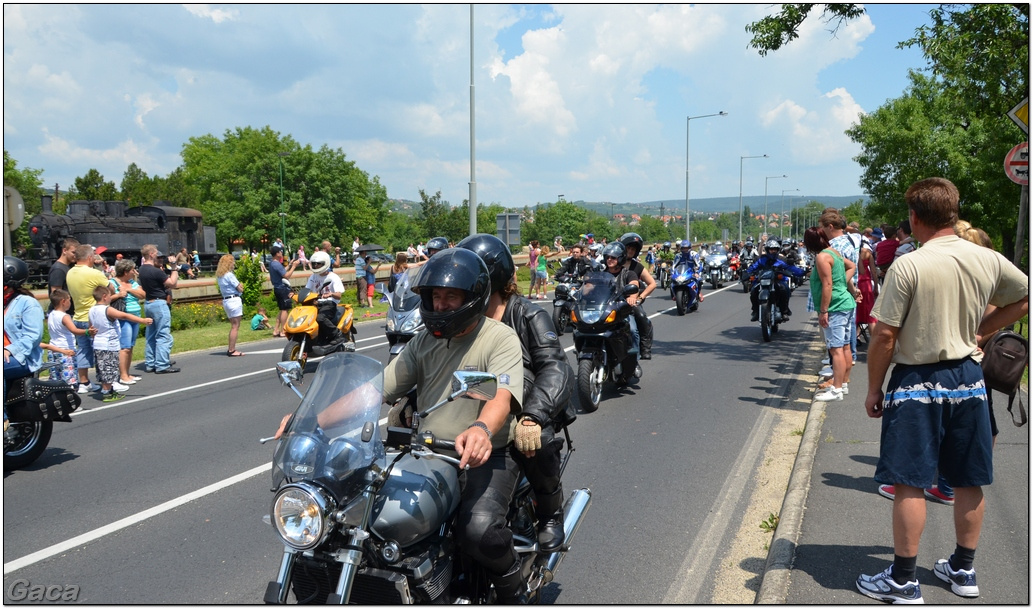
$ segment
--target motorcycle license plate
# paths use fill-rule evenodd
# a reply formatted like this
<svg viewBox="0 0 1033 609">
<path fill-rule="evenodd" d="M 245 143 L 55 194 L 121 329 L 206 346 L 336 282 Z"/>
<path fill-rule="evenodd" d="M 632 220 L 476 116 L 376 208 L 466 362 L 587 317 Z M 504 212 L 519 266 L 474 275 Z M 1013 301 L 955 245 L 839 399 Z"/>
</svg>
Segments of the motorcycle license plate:
<svg viewBox="0 0 1033 609">
<path fill-rule="evenodd" d="M 763 287 L 770 287 L 771 285 L 771 281 L 767 279 L 760 281 L 760 285 Z"/>
</svg>

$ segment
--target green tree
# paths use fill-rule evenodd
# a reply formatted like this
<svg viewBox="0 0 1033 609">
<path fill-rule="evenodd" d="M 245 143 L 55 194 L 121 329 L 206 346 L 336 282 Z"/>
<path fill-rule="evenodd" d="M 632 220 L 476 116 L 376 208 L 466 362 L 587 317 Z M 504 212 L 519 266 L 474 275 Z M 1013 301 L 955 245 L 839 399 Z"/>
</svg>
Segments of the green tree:
<svg viewBox="0 0 1033 609">
<path fill-rule="evenodd" d="M 122 200 L 122 196 L 120 192 L 113 181 L 105 181 L 103 175 L 97 170 L 91 168 L 84 176 L 75 178 L 74 183 L 73 190 L 75 198 L 83 200 L 94 200 L 109 201 Z"/>
<path fill-rule="evenodd" d="M 746 26 L 746 31 L 754 35 L 749 45 L 757 50 L 762 57 L 770 51 L 777 50 L 798 37 L 798 29 L 816 5 L 822 7 L 822 21 L 831 27 L 830 34 L 834 35 L 845 21 L 861 16 L 866 12 L 860 4 L 782 4 L 778 14 L 765 17 Z"/>
<path fill-rule="evenodd" d="M 134 163 L 131 163 L 127 168 L 121 181 L 120 188 L 126 201 L 132 206 L 149 205 L 155 200 L 156 184 L 147 174 Z"/>
<path fill-rule="evenodd" d="M 555 237 L 559 235 L 568 246 L 580 240 L 580 235 L 589 232 L 599 232 L 597 239 L 601 236 L 608 236 L 611 232 L 608 218 L 604 218 L 570 202 L 562 200 L 555 203 L 539 204 L 536 209 L 533 222 L 522 222 L 521 229 L 522 238 L 525 243 L 536 239 L 543 245 L 547 245 L 551 248 Z M 605 230 L 594 231 L 590 225 L 589 216 L 595 216 L 604 221 Z"/>
</svg>

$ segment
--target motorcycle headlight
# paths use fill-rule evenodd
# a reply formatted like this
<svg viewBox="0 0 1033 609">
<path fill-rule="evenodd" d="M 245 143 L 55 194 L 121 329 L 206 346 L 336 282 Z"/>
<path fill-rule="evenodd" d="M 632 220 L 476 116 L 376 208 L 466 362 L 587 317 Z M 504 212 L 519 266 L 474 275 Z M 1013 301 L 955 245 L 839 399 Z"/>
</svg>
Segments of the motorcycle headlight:
<svg viewBox="0 0 1033 609">
<path fill-rule="evenodd" d="M 597 310 L 588 310 L 579 312 L 579 316 L 581 321 L 588 324 L 592 324 L 597 323 L 601 316 L 601 311 Z"/>
<path fill-rule="evenodd" d="M 388 317 L 386 325 L 387 327 L 387 331 L 392 332 L 395 330 L 395 321 L 392 317 Z"/>
<path fill-rule="evenodd" d="M 418 311 L 414 313 L 414 315 L 401 324 L 399 331 L 404 332 L 415 332 L 422 324 L 422 319 Z"/>
<path fill-rule="evenodd" d="M 323 541 L 331 529 L 329 517 L 334 510 L 332 499 L 317 488 L 305 483 L 285 485 L 275 496 L 272 508 L 272 521 L 277 532 L 286 544 L 298 550 L 307 550 L 315 547 Z"/>
</svg>

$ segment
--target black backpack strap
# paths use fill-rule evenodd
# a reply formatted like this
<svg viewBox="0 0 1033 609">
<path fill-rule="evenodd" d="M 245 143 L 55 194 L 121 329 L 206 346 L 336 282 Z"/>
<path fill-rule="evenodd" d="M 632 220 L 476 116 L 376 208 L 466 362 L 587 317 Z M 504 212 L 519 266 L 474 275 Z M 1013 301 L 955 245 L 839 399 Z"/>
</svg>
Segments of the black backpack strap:
<svg viewBox="0 0 1033 609">
<path fill-rule="evenodd" d="M 1009 396 L 1008 411 L 1012 418 L 1012 422 L 1016 427 L 1020 427 L 1026 424 L 1028 420 L 1026 411 L 1025 411 L 1019 389 L 1017 391 Z M 1018 397 L 1018 405 L 1019 417 L 1017 420 L 1013 411 L 1013 404 L 1016 400 Z"/>
</svg>

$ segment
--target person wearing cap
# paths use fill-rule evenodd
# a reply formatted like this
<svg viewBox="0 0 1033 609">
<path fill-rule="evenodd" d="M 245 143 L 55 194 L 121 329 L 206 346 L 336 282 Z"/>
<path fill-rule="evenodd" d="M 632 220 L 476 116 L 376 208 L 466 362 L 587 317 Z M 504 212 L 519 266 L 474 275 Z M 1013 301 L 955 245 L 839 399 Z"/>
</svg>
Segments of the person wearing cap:
<svg viewBox="0 0 1033 609">
<path fill-rule="evenodd" d="M 286 337 L 283 331 L 292 302 L 290 298 L 290 283 L 286 280 L 291 278 L 298 264 L 298 260 L 292 260 L 287 268 L 283 264 L 283 248 L 279 245 L 272 245 L 270 252 L 273 258 L 269 265 L 269 271 L 270 281 L 273 287 L 273 291 L 279 312 L 273 331 L 273 337 Z"/>
<path fill-rule="evenodd" d="M 76 311 L 73 317 L 73 322 L 78 329 L 86 329 L 90 327 L 88 312 L 96 303 L 92 292 L 96 287 L 108 285 L 108 279 L 104 273 L 94 267 L 95 250 L 91 245 L 83 244 L 75 248 L 76 264 L 67 272 L 66 283 Z M 100 385 L 89 383 L 89 371 L 95 364 L 91 334 L 76 335 L 76 361 L 80 382 L 80 392 L 96 391 L 100 389 Z"/>
<path fill-rule="evenodd" d="M 179 269 L 173 266 L 169 275 L 159 267 L 159 258 L 165 255 L 153 244 L 146 244 L 141 249 L 141 265 L 138 272 L 138 281 L 145 294 L 145 315 L 154 319 L 153 323 L 145 329 L 145 371 L 161 374 L 180 372 L 179 368 L 172 367 L 171 352 L 173 345 L 173 339 L 171 331 L 171 316 L 167 299 L 172 289 L 178 286 Z"/>
</svg>

